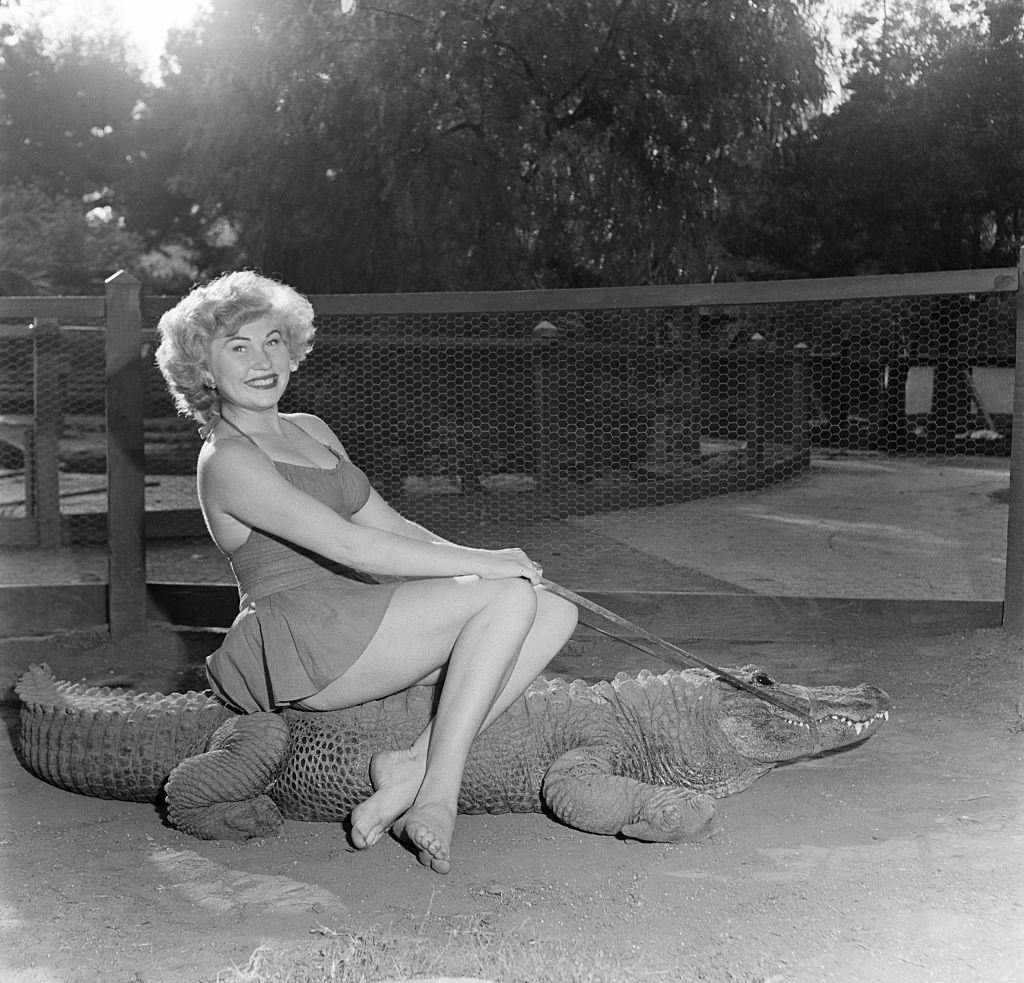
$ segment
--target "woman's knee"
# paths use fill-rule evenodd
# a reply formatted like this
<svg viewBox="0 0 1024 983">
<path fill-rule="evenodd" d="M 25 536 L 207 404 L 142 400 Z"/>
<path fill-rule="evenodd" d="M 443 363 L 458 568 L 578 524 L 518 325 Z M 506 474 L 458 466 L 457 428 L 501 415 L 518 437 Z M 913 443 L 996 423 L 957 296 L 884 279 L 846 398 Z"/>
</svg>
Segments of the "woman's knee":
<svg viewBox="0 0 1024 983">
<path fill-rule="evenodd" d="M 525 578 L 512 578 L 502 580 L 486 581 L 491 598 L 487 606 L 492 610 L 499 610 L 504 614 L 513 616 L 529 624 L 535 619 L 538 609 L 538 597 L 533 587 Z"/>
<path fill-rule="evenodd" d="M 553 625 L 567 634 L 571 634 L 575 629 L 579 620 L 579 611 L 576 605 L 565 599 L 545 591 L 541 591 L 538 598 L 541 612 Z"/>
</svg>

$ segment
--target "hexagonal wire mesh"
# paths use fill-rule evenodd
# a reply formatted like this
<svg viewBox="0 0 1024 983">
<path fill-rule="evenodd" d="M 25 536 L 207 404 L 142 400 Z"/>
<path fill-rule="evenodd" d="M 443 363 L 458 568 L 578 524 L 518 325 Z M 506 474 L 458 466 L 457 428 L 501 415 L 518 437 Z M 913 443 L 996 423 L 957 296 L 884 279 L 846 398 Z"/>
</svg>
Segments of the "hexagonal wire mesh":
<svg viewBox="0 0 1024 983">
<path fill-rule="evenodd" d="M 101 316 L 76 316 L 72 319 L 8 317 L 0 318 L 0 522 L 22 520 L 48 510 L 50 497 L 57 525 L 68 516 L 72 537 L 79 541 L 104 541 L 107 529 L 106 490 L 104 359 L 105 319 Z M 34 534 L 13 538 L 14 542 L 33 543 Z M 57 487 L 49 488 L 51 476 Z"/>
<path fill-rule="evenodd" d="M 586 586 L 588 562 L 613 556 L 627 575 L 664 589 L 777 592 L 826 596 L 878 596 L 875 561 L 844 554 L 843 535 L 852 522 L 838 514 L 902 468 L 899 495 L 912 513 L 958 486 L 938 465 L 982 457 L 996 466 L 991 481 L 1006 484 L 1015 324 L 1014 295 L 992 293 L 720 306 L 524 311 L 479 310 L 424 314 L 339 314 L 321 297 L 315 350 L 293 378 L 284 408 L 310 410 L 327 420 L 377 487 L 400 511 L 448 538 L 481 546 L 524 545 Z M 809 523 L 829 529 L 836 547 L 831 567 L 809 565 L 803 577 L 771 580 L 762 569 L 780 531 L 796 538 Z M 933 544 L 966 571 L 962 589 L 981 597 L 1000 596 L 1002 571 L 968 529 Z M 889 514 L 862 514 L 852 524 L 899 550 L 899 536 L 935 537 L 930 527 L 901 529 Z M 898 585 L 900 596 L 947 595 L 949 587 L 927 578 Z M 807 501 L 788 505 L 785 495 L 802 490 L 819 514 L 807 517 Z"/>
<path fill-rule="evenodd" d="M 984 457 L 1008 469 L 1016 295 L 990 293 L 754 304 L 532 311 L 456 311 L 427 314 L 331 314 L 330 298 L 321 298 L 315 350 L 294 376 L 283 408 L 316 412 L 337 431 L 355 461 L 398 510 L 449 538 L 479 546 L 521 545 L 579 571 L 574 585 L 585 586 L 587 561 L 599 555 L 621 560 L 625 576 L 649 563 L 658 587 L 688 590 L 716 589 L 836 596 L 879 596 L 872 574 L 856 563 L 808 571 L 807 579 L 784 583 L 757 577 L 758 556 L 775 547 L 768 531 L 815 522 L 783 496 L 839 475 L 856 482 L 877 481 L 904 466 L 933 492 L 943 476 L 920 463 Z M 105 538 L 102 331 L 60 331 L 57 380 L 62 416 L 60 506 L 78 542 Z M 149 534 L 155 538 L 205 537 L 195 495 L 193 466 L 199 439 L 191 422 L 177 417 L 152 361 L 153 335 L 146 331 L 145 367 L 147 503 Z M 23 456 L 10 434 L 32 414 L 31 338 L 3 337 L 0 364 L 4 437 L 0 462 L 0 513 L 15 518 L 30 508 Z M 834 495 L 820 494 L 818 521 L 841 531 Z M 899 534 L 883 514 L 861 518 L 882 536 Z M 991 571 L 977 596 L 1001 596 L 1000 570 Z M 151 330 L 165 302 L 144 313 L 143 328 Z M 906 596 L 930 596 L 926 585 L 906 585 Z M 967 557 L 966 563 L 992 567 L 991 557 Z M 971 550 L 952 535 L 950 549 Z"/>
</svg>

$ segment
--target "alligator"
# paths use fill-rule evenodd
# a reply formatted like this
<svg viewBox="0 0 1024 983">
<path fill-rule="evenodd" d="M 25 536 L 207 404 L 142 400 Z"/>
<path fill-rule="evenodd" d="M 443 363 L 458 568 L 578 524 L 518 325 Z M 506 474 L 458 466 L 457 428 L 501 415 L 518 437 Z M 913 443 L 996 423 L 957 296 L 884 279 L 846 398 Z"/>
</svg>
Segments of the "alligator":
<svg viewBox="0 0 1024 983">
<path fill-rule="evenodd" d="M 715 799 L 744 790 L 778 764 L 864 742 L 889 718 L 890 698 L 871 685 L 804 687 L 778 683 L 761 667 L 727 670 L 752 687 L 748 691 L 705 669 L 671 670 L 659 676 L 647 671 L 593 684 L 541 678 L 473 744 L 459 799 L 460 814 L 544 812 L 579 830 L 657 842 L 702 838 L 712 823 Z M 21 702 L 20 753 L 24 765 L 39 778 L 70 791 L 98 797 L 159 803 L 169 824 L 199 838 L 243 840 L 279 833 L 283 819 L 345 823 L 355 805 L 370 795 L 369 760 L 374 751 L 408 746 L 430 717 L 434 692 L 424 685 L 346 710 L 327 712 L 282 711 L 238 716 L 207 693 L 154 694 L 58 681 L 46 665 L 30 667 L 15 687 Z M 774 704 L 752 695 L 756 687 L 774 695 Z"/>
</svg>

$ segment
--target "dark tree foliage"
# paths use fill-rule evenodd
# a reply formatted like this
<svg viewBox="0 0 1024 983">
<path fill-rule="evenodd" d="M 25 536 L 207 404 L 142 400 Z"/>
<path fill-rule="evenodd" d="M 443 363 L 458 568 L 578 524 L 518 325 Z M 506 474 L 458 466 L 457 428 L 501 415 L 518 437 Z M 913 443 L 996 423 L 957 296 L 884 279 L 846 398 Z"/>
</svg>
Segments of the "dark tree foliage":
<svg viewBox="0 0 1024 983">
<path fill-rule="evenodd" d="M 130 163 L 133 113 L 145 91 L 140 69 L 129 62 L 118 39 L 72 39 L 54 48 L 35 27 L 16 29 L 0 20 L 0 183 L 36 186 L 47 194 L 86 200 L 88 207 L 115 203 L 113 190 L 124 176 Z"/>
<path fill-rule="evenodd" d="M 231 253 L 218 244 L 216 234 L 218 216 L 214 210 L 206 217 L 197 209 L 195 198 L 181 190 L 180 174 L 188 155 L 184 131 L 189 122 L 189 106 L 159 85 L 148 92 L 144 103 L 138 107 L 132 130 L 134 145 L 129 168 L 117 187 L 128 227 L 154 249 L 177 246 L 186 250 L 200 268 L 211 269 L 222 263 L 231 264 Z M 164 289 L 179 289 L 188 285 L 172 281 L 163 285 Z"/>
<path fill-rule="evenodd" d="M 906 272 L 1015 265 L 1024 230 L 1024 2 L 1017 0 L 966 3 L 956 6 L 959 22 L 939 18 L 928 3 L 874 4 L 889 14 L 883 22 L 869 12 L 853 22 L 859 40 L 853 51 L 848 99 L 831 114 L 818 118 L 805 131 L 782 144 L 759 225 L 761 255 L 793 273 L 811 276 Z"/>
<path fill-rule="evenodd" d="M 724 255 L 717 231 L 724 211 L 741 207 L 766 154 L 784 136 L 799 129 L 824 92 L 819 41 L 808 28 L 808 11 L 800 0 L 577 0 L 462 0 L 385 0 L 342 13 L 336 0 L 215 0 L 207 17 L 170 44 L 164 96 L 150 107 L 153 132 L 174 133 L 162 159 L 174 158 L 174 192 L 197 202 L 205 219 L 228 218 L 238 237 L 235 262 L 248 262 L 311 291 L 486 289 L 703 280 L 713 275 Z"/>
<path fill-rule="evenodd" d="M 144 244 L 122 226 L 120 192 L 132 167 L 134 114 L 145 91 L 140 70 L 129 61 L 119 38 L 99 35 L 56 42 L 43 36 L 38 27 L 15 24 L 0 18 L 0 293 L 102 293 L 104 279 L 119 268 L 136 264 Z"/>
<path fill-rule="evenodd" d="M 144 244 L 137 237 L 125 231 L 117 220 L 105 220 L 88 215 L 80 199 L 48 194 L 37 187 L 16 184 L 0 187 L 0 294 L 21 295 L 40 293 L 79 295 L 103 294 L 105 280 L 120 268 L 135 269 Z"/>
</svg>

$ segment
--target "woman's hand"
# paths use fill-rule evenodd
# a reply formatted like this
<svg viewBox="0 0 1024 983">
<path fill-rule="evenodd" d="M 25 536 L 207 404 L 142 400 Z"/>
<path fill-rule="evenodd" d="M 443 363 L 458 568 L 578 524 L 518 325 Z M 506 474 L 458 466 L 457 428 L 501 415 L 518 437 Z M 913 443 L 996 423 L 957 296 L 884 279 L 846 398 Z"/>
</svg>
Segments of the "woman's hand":
<svg viewBox="0 0 1024 983">
<path fill-rule="evenodd" d="M 525 552 L 517 548 L 495 550 L 482 550 L 476 551 L 479 557 L 477 575 L 486 580 L 521 577 L 529 580 L 532 585 L 538 585 L 543 575 L 542 566 L 529 558 Z"/>
</svg>

